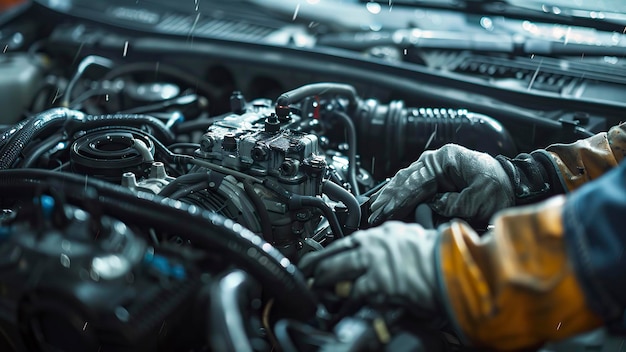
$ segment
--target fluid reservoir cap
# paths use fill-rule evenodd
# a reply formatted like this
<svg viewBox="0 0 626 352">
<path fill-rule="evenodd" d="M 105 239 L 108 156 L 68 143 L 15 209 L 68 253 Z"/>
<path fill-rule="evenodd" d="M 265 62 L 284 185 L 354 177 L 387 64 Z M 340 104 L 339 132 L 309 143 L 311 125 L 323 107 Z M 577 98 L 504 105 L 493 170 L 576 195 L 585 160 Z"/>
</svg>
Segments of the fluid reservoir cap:
<svg viewBox="0 0 626 352">
<path fill-rule="evenodd" d="M 276 114 L 272 113 L 271 115 L 266 118 L 265 125 L 265 131 L 269 133 L 275 133 L 279 131 L 280 129 L 280 123 Z"/>
<path fill-rule="evenodd" d="M 226 133 L 224 136 L 222 143 L 222 146 L 225 151 L 233 151 L 237 150 L 237 142 L 234 133 Z"/>
</svg>

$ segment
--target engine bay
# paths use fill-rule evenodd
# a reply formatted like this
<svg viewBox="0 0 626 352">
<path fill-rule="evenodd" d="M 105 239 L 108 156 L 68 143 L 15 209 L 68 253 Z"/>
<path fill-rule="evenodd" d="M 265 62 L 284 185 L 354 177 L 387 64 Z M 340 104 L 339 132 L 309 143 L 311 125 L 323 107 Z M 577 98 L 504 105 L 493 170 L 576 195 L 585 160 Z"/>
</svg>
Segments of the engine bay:
<svg viewBox="0 0 626 352">
<path fill-rule="evenodd" d="M 620 120 L 623 102 L 567 97 L 503 88 L 504 77 L 495 82 L 440 69 L 450 62 L 436 59 L 442 49 L 425 49 L 421 56 L 437 63 L 394 62 L 330 47 L 311 48 L 158 33 L 87 20 L 84 15 L 51 11 L 35 6 L 4 21 L 3 38 L 24 32 L 26 45 L 6 49 L 0 58 L 0 100 L 6 108 L 0 120 L 0 350 L 7 351 L 197 351 L 220 350 L 253 351 L 382 350 L 467 351 L 446 322 L 413 323 L 408 310 L 386 304 L 351 307 L 342 306 L 335 298 L 314 296 L 296 265 L 300 258 L 358 230 L 368 228 L 369 199 L 391 176 L 426 152 L 452 142 L 487 154 L 513 156 L 558 142 L 568 143 L 604 130 Z M 150 13 L 127 10 L 114 10 L 118 20 L 151 21 Z M 417 212 L 404 220 L 425 223 Z M 430 227 L 445 220 L 432 216 Z M 481 231 L 490 224 L 471 224 Z M 607 82 L 594 80 L 596 87 Z"/>
</svg>

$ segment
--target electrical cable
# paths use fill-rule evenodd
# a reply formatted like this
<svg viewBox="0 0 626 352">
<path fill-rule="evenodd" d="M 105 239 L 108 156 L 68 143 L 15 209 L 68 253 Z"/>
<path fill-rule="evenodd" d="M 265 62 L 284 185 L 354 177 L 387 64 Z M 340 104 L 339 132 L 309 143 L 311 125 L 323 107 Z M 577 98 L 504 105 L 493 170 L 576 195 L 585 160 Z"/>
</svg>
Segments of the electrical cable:
<svg viewBox="0 0 626 352">
<path fill-rule="evenodd" d="M 353 121 L 349 116 L 342 112 L 334 110 L 332 113 L 333 117 L 338 119 L 344 126 L 347 132 L 348 148 L 348 181 L 352 189 L 352 193 L 357 197 L 360 193 L 360 192 L 356 174 L 356 170 L 358 167 L 356 160 L 357 151 L 357 135 L 356 128 Z"/>
<path fill-rule="evenodd" d="M 109 69 L 114 66 L 114 62 L 110 59 L 93 55 L 91 55 L 84 58 L 79 64 L 76 72 L 68 84 L 63 95 L 61 102 L 61 106 L 65 107 L 69 107 L 72 99 L 71 97 L 74 89 L 79 80 L 87 69 L 88 68 L 93 65 L 97 65 L 102 66 Z"/>
<path fill-rule="evenodd" d="M 64 135 L 58 134 L 54 134 L 42 142 L 32 151 L 27 155 L 21 163 L 21 168 L 30 168 L 35 166 L 41 156 L 57 145 L 65 139 Z"/>
<path fill-rule="evenodd" d="M 253 184 L 249 181 L 244 181 L 243 183 L 245 191 L 255 208 L 261 227 L 261 231 L 264 239 L 272 244 L 273 241 L 273 235 L 272 226 L 269 214 L 267 209 L 260 196 L 256 192 Z"/>
<path fill-rule="evenodd" d="M 208 162 L 203 160 L 195 159 L 192 157 L 188 161 L 192 164 L 212 170 L 216 171 L 223 174 L 228 174 L 233 176 L 238 179 L 243 180 L 247 180 L 251 182 L 262 184 L 263 180 L 253 176 L 248 175 L 244 173 L 230 169 L 224 167 L 213 163 Z"/>
<path fill-rule="evenodd" d="M 168 145 L 167 148 L 171 150 L 178 149 L 196 149 L 200 148 L 200 144 L 198 143 L 194 143 L 178 142 L 180 143 L 176 143 Z"/>
</svg>

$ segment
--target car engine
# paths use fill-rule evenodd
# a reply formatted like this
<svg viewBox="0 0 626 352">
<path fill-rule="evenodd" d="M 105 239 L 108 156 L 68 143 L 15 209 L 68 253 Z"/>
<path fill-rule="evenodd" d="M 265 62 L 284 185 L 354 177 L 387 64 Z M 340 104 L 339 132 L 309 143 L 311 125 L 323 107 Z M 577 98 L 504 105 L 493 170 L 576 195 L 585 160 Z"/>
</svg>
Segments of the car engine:
<svg viewBox="0 0 626 352">
<path fill-rule="evenodd" d="M 319 250 L 334 240 L 366 226 L 367 197 L 384 184 L 375 175 L 375 158 L 388 159 L 380 167 L 385 174 L 418 155 L 420 151 L 454 141 L 497 154 L 515 152 L 511 137 L 495 119 L 468 111 L 439 108 L 405 108 L 401 100 L 385 105 L 373 99 L 361 99 L 352 85 L 326 82 L 306 85 L 281 94 L 275 101 L 262 98 L 247 100 L 240 91 L 233 91 L 228 101 L 232 111 L 213 117 L 200 110 L 203 99 L 193 94 L 181 94 L 170 99 L 203 116 L 187 121 L 184 110 L 164 108 L 166 100 L 123 112 L 105 111 L 97 115 L 87 113 L 99 107 L 70 102 L 69 107 L 54 107 L 35 114 L 4 130 L 1 138 L 3 210 L 1 250 L 8 259 L 5 273 L 0 279 L 11 293 L 3 298 L 8 313 L 17 311 L 17 321 L 4 317 L 8 346 L 22 345 L 33 350 L 49 348 L 91 350 L 163 350 L 199 348 L 201 317 L 188 326 L 195 305 L 202 304 L 209 310 L 208 297 L 201 297 L 202 288 L 215 286 L 219 275 L 239 267 L 232 275 L 260 272 L 265 281 L 255 289 L 286 301 L 274 310 L 288 316 L 303 318 L 315 310 L 315 301 L 292 262 L 308 251 Z M 358 141 L 381 133 L 404 142 L 374 148 Z M 122 86 L 151 85 L 151 89 L 161 89 L 171 82 L 116 82 Z M 109 58 L 88 56 L 83 62 L 108 62 Z M 161 331 L 165 320 L 172 324 L 167 333 Z M 189 344 L 180 342 L 180 336 L 189 334 Z M 115 290 L 118 298 L 101 300 Z M 93 335 L 80 334 L 90 326 Z M 289 296 L 300 296 L 297 305 Z M 139 114 L 156 105 L 157 110 Z M 122 90 L 119 101 L 128 99 Z"/>
</svg>

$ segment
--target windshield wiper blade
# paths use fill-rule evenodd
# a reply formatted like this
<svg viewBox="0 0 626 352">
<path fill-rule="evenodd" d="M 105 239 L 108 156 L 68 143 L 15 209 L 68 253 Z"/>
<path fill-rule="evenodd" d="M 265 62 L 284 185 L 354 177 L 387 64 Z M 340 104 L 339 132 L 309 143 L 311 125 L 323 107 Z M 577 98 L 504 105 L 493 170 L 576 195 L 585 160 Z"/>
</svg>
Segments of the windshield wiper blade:
<svg viewBox="0 0 626 352">
<path fill-rule="evenodd" d="M 329 34 L 317 37 L 317 45 L 337 47 L 353 50 L 365 50 L 377 46 L 392 46 L 404 48 L 412 47 L 438 49 L 467 50 L 513 53 L 515 48 L 512 36 L 504 34 L 496 34 L 472 33 L 452 31 L 444 31 L 413 29 L 402 29 L 389 32 L 365 32 Z"/>
<path fill-rule="evenodd" d="M 595 45 L 580 43 L 570 43 L 537 38 L 527 38 L 517 35 L 477 32 L 445 31 L 413 29 L 403 29 L 389 32 L 364 32 L 329 34 L 317 37 L 317 45 L 337 47 L 352 50 L 364 50 L 378 46 L 392 46 L 400 48 L 414 48 L 462 50 L 505 53 L 521 55 L 540 55 L 557 56 L 586 54 L 584 55 L 626 56 L 626 43 L 617 43 L 613 45 Z"/>
</svg>

